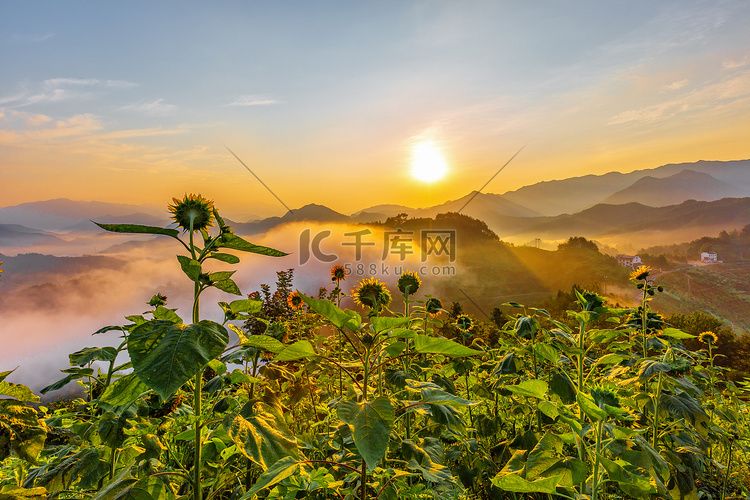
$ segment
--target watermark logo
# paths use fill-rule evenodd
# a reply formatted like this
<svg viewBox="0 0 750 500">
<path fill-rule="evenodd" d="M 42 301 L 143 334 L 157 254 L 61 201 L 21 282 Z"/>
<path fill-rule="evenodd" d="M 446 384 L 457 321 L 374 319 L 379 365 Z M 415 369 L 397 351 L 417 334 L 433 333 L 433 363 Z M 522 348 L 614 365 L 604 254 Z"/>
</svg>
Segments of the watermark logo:
<svg viewBox="0 0 750 500">
<path fill-rule="evenodd" d="M 400 228 L 383 232 L 381 238 L 368 228 L 362 230 L 343 232 L 339 238 L 341 247 L 354 254 L 354 263 L 343 264 L 351 274 L 362 276 L 400 274 L 404 272 L 407 259 L 419 256 L 418 274 L 438 276 L 442 275 L 455 276 L 455 266 L 449 265 L 457 261 L 456 229 L 424 229 L 417 231 L 406 231 Z M 299 266 L 304 265 L 313 259 L 320 262 L 329 263 L 341 260 L 338 254 L 323 250 L 323 243 L 334 234 L 328 229 L 315 232 L 308 228 L 302 231 L 299 238 Z M 368 249 L 380 252 L 381 263 L 363 263 L 364 254 Z M 433 258 L 439 260 L 439 264 L 429 261 Z M 399 265 L 390 265 L 395 260 Z"/>
</svg>

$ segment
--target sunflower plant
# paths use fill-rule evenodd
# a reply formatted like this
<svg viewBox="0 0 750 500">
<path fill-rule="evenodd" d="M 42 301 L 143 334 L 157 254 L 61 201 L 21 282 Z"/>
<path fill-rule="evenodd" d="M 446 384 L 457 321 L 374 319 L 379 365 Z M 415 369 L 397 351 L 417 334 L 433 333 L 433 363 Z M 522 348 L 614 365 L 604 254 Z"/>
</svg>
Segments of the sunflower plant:
<svg viewBox="0 0 750 500">
<path fill-rule="evenodd" d="M 241 260 L 236 255 L 222 251 L 225 249 L 278 257 L 287 253 L 253 244 L 234 234 L 233 230 L 221 217 L 211 201 L 200 195 L 189 194 L 180 199 L 176 198 L 168 208 L 178 229 L 131 224 L 110 224 L 94 222 L 101 228 L 112 232 L 163 235 L 176 239 L 186 250 L 186 254 L 176 256 L 182 271 L 193 284 L 192 322 L 188 325 L 182 324 L 179 317 L 155 318 L 137 325 L 127 336 L 127 349 L 135 374 L 141 382 L 167 400 L 182 386 L 192 379 L 193 386 L 194 440 L 194 463 L 192 479 L 193 500 L 202 500 L 201 453 L 203 446 L 202 428 L 205 422 L 202 410 L 203 369 L 226 349 L 230 336 L 224 325 L 208 320 L 200 320 L 200 296 L 206 290 L 212 287 L 234 295 L 241 295 L 239 288 L 231 277 L 235 271 L 208 271 L 206 261 L 213 260 L 228 264 L 236 264 Z M 225 317 L 229 318 L 240 313 L 258 312 L 260 302 L 248 300 L 234 301 L 225 308 Z M 213 236 L 208 230 L 216 226 L 218 230 Z M 180 237 L 180 230 L 187 235 L 187 241 Z"/>
</svg>

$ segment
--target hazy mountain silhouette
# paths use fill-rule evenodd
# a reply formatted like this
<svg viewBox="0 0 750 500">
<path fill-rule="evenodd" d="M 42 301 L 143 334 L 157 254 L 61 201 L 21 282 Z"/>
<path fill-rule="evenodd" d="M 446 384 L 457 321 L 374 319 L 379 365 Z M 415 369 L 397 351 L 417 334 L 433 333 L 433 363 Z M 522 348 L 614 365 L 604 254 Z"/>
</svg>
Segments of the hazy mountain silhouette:
<svg viewBox="0 0 750 500">
<path fill-rule="evenodd" d="M 710 202 L 689 200 L 678 205 L 662 207 L 650 207 L 636 202 L 621 205 L 601 204 L 571 215 L 565 214 L 554 217 L 527 219 L 527 222 L 536 221 L 512 235 L 493 228 L 502 237 L 514 236 L 527 239 L 533 237 L 549 239 L 561 239 L 573 235 L 579 235 L 587 238 L 631 234 L 642 232 L 659 232 L 663 240 L 670 240 L 670 233 L 679 233 L 681 238 L 686 234 L 702 235 L 717 232 L 717 230 L 737 228 L 750 223 L 750 198 L 727 198 Z"/>
<path fill-rule="evenodd" d="M 721 181 L 708 174 L 686 169 L 676 174 L 663 178 L 648 176 L 643 177 L 630 186 L 606 198 L 602 203 L 611 204 L 622 204 L 634 202 L 655 207 L 659 207 L 679 204 L 687 200 L 710 201 L 733 197 L 743 197 L 749 195 L 747 191 Z"/>
<path fill-rule="evenodd" d="M 366 208 L 352 214 L 351 217 L 354 219 L 360 219 L 367 216 L 366 214 L 376 215 L 384 220 L 388 217 L 392 217 L 401 213 L 405 213 L 409 214 L 413 212 L 417 209 L 401 205 L 391 204 L 382 204 Z"/>
<path fill-rule="evenodd" d="M 294 209 L 281 217 L 271 217 L 259 221 L 244 223 L 234 223 L 234 228 L 238 233 L 249 234 L 256 234 L 265 232 L 272 228 L 285 223 L 304 221 L 325 222 L 349 222 L 349 217 L 322 205 L 314 204 L 309 204 L 297 209 Z"/>
<path fill-rule="evenodd" d="M 32 246 L 42 244 L 53 244 L 63 242 L 60 238 L 42 231 L 17 224 L 0 224 L 0 247 Z"/>
<path fill-rule="evenodd" d="M 119 216 L 128 216 L 134 214 L 147 214 L 155 219 L 163 219 L 165 224 L 168 220 L 166 209 L 148 205 L 133 205 L 93 201 L 89 202 L 77 201 L 61 198 L 50 200 L 25 203 L 0 209 L 0 223 L 15 224 L 47 230 L 61 231 L 90 219 L 98 220 L 113 219 Z"/>
<path fill-rule="evenodd" d="M 652 169 L 637 170 L 629 173 L 612 172 L 601 175 L 589 175 L 559 180 L 546 181 L 523 187 L 517 190 L 504 193 L 502 196 L 506 199 L 521 205 L 533 203 L 534 209 L 543 215 L 553 216 L 565 213 L 572 214 L 588 208 L 629 187 L 643 177 L 666 178 L 687 169 L 711 175 L 714 179 L 733 186 L 745 192 L 750 192 L 750 160 L 738 160 L 736 161 L 700 161 L 692 163 L 670 164 Z"/>
</svg>

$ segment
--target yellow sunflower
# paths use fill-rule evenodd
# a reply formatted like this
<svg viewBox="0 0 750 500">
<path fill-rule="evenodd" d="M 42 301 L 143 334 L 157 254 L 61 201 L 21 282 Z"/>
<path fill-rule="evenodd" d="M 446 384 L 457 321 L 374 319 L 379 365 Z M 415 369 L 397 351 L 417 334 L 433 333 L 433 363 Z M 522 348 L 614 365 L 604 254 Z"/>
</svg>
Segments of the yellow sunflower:
<svg viewBox="0 0 750 500">
<path fill-rule="evenodd" d="M 455 325 L 462 333 L 466 333 L 472 330 L 474 326 L 473 322 L 469 316 L 465 314 L 462 314 L 457 317 Z"/>
<path fill-rule="evenodd" d="M 440 314 L 443 309 L 443 305 L 441 301 L 434 297 L 430 297 L 425 303 L 425 311 L 431 315 L 436 316 Z"/>
<path fill-rule="evenodd" d="M 391 303 L 391 295 L 385 284 L 376 278 L 372 277 L 359 282 L 358 286 L 351 290 L 351 295 L 358 305 L 367 307 L 371 309 L 387 306 Z"/>
<path fill-rule="evenodd" d="M 715 345 L 718 343 L 718 336 L 714 332 L 710 331 L 706 331 L 701 333 L 698 337 L 699 341 L 706 344 Z"/>
<path fill-rule="evenodd" d="M 651 270 L 650 266 L 641 266 L 633 271 L 630 275 L 630 280 L 645 280 L 649 275 Z"/>
<path fill-rule="evenodd" d="M 397 286 L 399 290 L 406 295 L 412 295 L 417 292 L 421 285 L 421 281 L 419 277 L 415 272 L 409 271 L 405 271 L 399 278 L 397 282 Z"/>
<path fill-rule="evenodd" d="M 287 303 L 289 307 L 295 310 L 299 309 L 302 305 L 303 301 L 299 292 L 295 291 L 288 295 L 287 299 Z"/>
<path fill-rule="evenodd" d="M 169 205 L 168 208 L 172 214 L 172 218 L 185 233 L 190 230 L 192 220 L 192 227 L 193 231 L 199 231 L 207 228 L 213 225 L 213 202 L 204 198 L 200 195 L 191 194 L 186 196 L 181 200 L 173 198 L 174 205 Z"/>
<path fill-rule="evenodd" d="M 4 261 L 0 261 L 0 265 L 2 265 Z M 0 273 L 4 272 L 1 268 L 0 270 Z M 1 275 L 0 277 L 0 282 L 1 280 Z"/>
<path fill-rule="evenodd" d="M 332 280 L 337 282 L 343 280 L 347 277 L 348 273 L 345 267 L 341 265 L 337 264 L 331 268 L 331 276 Z"/>
</svg>

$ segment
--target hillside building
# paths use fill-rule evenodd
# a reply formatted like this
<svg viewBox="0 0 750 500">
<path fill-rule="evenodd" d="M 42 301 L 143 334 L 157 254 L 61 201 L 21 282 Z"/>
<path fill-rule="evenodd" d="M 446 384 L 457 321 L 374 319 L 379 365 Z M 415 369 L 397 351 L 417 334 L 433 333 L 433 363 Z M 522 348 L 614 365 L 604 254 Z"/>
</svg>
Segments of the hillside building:
<svg viewBox="0 0 750 500">
<path fill-rule="evenodd" d="M 634 256 L 628 255 L 620 254 L 616 256 L 616 258 L 619 264 L 634 270 L 642 265 L 642 260 L 638 255 Z"/>
<path fill-rule="evenodd" d="M 718 257 L 716 252 L 701 252 L 701 262 L 707 264 L 714 263 L 718 263 Z"/>
</svg>

